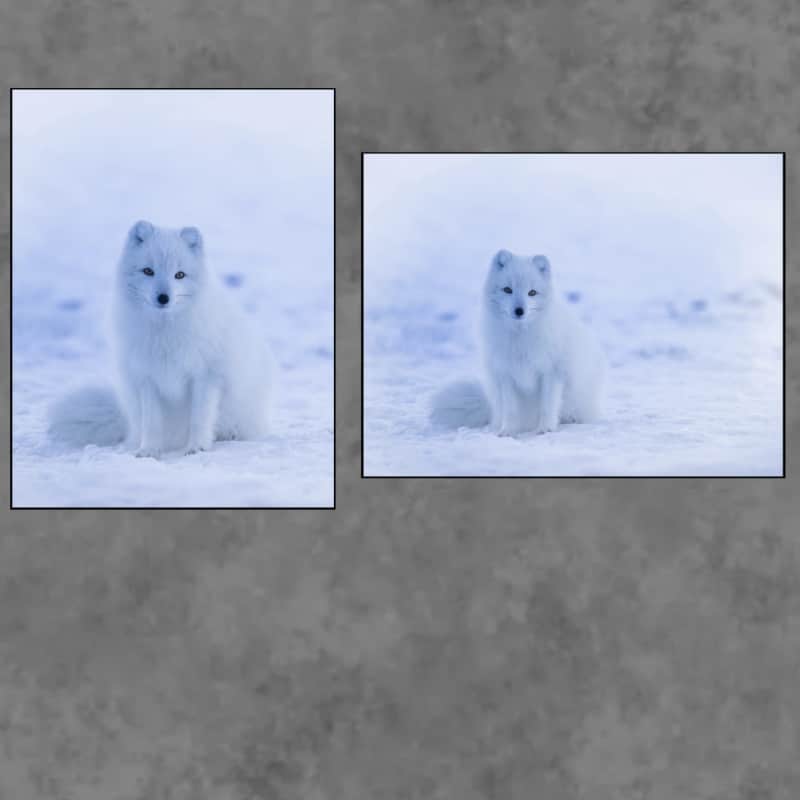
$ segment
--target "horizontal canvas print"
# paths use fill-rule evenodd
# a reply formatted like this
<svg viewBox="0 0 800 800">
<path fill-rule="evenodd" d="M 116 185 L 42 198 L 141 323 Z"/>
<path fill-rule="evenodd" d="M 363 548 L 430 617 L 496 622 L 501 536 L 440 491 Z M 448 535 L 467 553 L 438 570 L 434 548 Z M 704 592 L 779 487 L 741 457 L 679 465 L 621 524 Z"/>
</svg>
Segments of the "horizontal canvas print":
<svg viewBox="0 0 800 800">
<path fill-rule="evenodd" d="M 99 90 L 14 90 L 12 98 L 12 334 L 12 503 L 14 507 L 332 507 L 333 501 L 334 266 L 333 261 L 333 92 L 329 90 Z"/>
<path fill-rule="evenodd" d="M 782 476 L 783 468 L 783 156 L 776 154 L 368 154 L 364 154 L 363 281 L 363 474 L 367 476 L 614 476 Z"/>
</svg>

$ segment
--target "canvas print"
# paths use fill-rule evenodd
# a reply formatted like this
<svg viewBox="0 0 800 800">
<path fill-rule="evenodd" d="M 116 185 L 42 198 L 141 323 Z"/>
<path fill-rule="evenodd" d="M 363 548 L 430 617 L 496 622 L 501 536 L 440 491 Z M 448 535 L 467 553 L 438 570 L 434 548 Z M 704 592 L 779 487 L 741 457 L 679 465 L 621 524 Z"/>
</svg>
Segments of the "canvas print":
<svg viewBox="0 0 800 800">
<path fill-rule="evenodd" d="M 782 154 L 365 154 L 363 158 L 364 209 L 363 226 L 363 475 L 371 476 L 613 476 L 781 476 L 783 472 L 783 158 Z"/>
<path fill-rule="evenodd" d="M 333 143 L 334 101 L 332 90 L 14 90 L 12 97 L 12 356 L 12 502 L 15 507 L 329 507 L 333 505 L 334 368 Z"/>
</svg>

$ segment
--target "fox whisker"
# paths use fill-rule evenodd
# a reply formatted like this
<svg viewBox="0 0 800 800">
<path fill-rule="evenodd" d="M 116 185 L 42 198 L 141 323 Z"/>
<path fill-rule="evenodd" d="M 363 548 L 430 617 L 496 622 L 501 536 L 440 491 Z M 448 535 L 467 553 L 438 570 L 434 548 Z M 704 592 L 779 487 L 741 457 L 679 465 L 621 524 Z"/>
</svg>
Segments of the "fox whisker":
<svg viewBox="0 0 800 800">
<path fill-rule="evenodd" d="M 141 292 L 137 288 L 131 284 L 127 284 L 128 290 L 128 294 L 140 300 L 146 304 L 153 306 L 153 303 Z"/>
</svg>

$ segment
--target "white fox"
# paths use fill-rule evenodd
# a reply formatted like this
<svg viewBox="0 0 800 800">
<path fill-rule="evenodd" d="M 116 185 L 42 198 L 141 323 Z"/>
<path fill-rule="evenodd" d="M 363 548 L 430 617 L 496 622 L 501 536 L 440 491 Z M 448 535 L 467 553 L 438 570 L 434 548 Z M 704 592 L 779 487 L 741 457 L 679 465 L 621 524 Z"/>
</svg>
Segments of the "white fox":
<svg viewBox="0 0 800 800">
<path fill-rule="evenodd" d="M 556 430 L 560 422 L 588 422 L 596 420 L 600 414 L 606 362 L 600 347 L 555 289 L 549 260 L 544 255 L 522 256 L 501 249 L 492 260 L 484 289 L 482 323 L 484 361 L 487 392 L 477 381 L 464 381 L 448 385 L 434 397 L 431 418 L 434 424 L 449 428 L 490 426 L 498 435 L 507 436 L 529 431 L 543 433 Z"/>
<path fill-rule="evenodd" d="M 130 229 L 117 270 L 113 316 L 119 382 L 118 390 L 88 388 L 64 398 L 52 409 L 49 433 L 54 439 L 80 446 L 90 443 L 108 445 L 124 441 L 136 455 L 157 457 L 167 450 L 181 450 L 187 454 L 209 449 L 215 439 L 256 439 L 266 434 L 273 359 L 244 314 L 230 302 L 205 262 L 202 236 L 196 228 L 163 229 L 141 220 Z"/>
</svg>

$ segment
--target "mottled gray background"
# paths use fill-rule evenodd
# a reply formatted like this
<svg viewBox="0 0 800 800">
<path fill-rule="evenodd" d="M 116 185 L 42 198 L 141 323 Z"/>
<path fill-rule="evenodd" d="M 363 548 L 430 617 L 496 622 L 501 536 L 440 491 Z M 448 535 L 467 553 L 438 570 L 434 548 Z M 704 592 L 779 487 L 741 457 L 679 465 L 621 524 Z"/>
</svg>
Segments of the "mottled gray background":
<svg viewBox="0 0 800 800">
<path fill-rule="evenodd" d="M 518 800 L 794 800 L 800 796 L 800 554 L 796 463 L 790 449 L 787 480 L 360 481 L 359 165 L 361 149 L 709 149 L 788 149 L 788 196 L 797 191 L 800 5 L 794 0 L 644 0 L 481 3 L 464 1 L 160 2 L 77 0 L 4 2 L 0 20 L 0 77 L 14 86 L 330 86 L 338 88 L 338 508 L 332 512 L 3 512 L 0 553 L 0 798 L 78 800 L 283 800 Z M 797 316 L 789 315 L 788 443 L 799 436 Z M 2 398 L 8 398 L 8 291 L 2 297 Z M 3 157 L 3 287 L 8 287 L 7 160 Z M 800 292 L 796 261 L 788 261 L 789 306 Z M 796 202 L 787 206 L 790 250 L 800 225 Z M 8 110 L 3 101 L 3 151 L 8 147 Z M 3 459 L 2 492 L 7 501 L 8 460 Z"/>
</svg>

